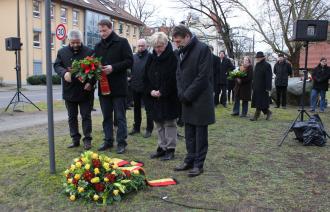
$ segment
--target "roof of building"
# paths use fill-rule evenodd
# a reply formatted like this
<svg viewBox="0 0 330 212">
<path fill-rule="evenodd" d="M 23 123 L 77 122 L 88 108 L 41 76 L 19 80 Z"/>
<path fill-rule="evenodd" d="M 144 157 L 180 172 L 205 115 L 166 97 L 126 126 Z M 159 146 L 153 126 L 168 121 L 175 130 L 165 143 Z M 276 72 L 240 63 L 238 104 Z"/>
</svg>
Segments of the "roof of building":
<svg viewBox="0 0 330 212">
<path fill-rule="evenodd" d="M 103 14 L 108 15 L 112 18 L 116 18 L 120 20 L 126 21 L 137 25 L 144 25 L 141 21 L 130 14 L 123 9 L 116 5 L 110 0 L 61 0 L 61 2 L 81 7 L 82 8 L 87 9 L 98 12 Z"/>
</svg>

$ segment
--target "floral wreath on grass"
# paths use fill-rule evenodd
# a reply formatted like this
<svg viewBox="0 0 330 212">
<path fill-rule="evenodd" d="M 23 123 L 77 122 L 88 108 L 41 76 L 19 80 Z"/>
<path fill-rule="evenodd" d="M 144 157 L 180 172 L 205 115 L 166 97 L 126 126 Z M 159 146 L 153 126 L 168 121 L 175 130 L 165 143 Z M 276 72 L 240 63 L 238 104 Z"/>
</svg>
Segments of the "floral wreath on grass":
<svg viewBox="0 0 330 212">
<path fill-rule="evenodd" d="M 75 201 L 77 199 L 83 199 L 86 201 L 93 201 L 105 205 L 111 204 L 115 201 L 120 201 L 123 196 L 131 192 L 140 190 L 146 187 L 146 178 L 143 169 L 138 166 L 134 166 L 137 162 L 132 162 L 122 167 L 119 167 L 116 161 L 117 159 L 111 158 L 104 155 L 99 155 L 91 151 L 88 151 L 81 154 L 80 158 L 75 158 L 73 163 L 64 171 L 65 178 L 64 187 L 64 191 L 68 196 L 71 201 Z"/>
</svg>

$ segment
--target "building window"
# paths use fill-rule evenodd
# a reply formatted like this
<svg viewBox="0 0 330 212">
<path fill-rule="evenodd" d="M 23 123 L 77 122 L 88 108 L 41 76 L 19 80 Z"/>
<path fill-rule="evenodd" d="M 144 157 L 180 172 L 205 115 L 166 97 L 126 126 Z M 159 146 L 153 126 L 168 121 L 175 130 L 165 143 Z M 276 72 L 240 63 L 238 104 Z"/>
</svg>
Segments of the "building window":
<svg viewBox="0 0 330 212">
<path fill-rule="evenodd" d="M 40 17 L 40 2 L 38 1 L 33 1 L 33 16 L 36 17 Z"/>
<path fill-rule="evenodd" d="M 130 35 L 130 25 L 126 25 L 126 35 Z"/>
<path fill-rule="evenodd" d="M 118 28 L 119 34 L 121 34 L 123 33 L 123 24 L 121 23 L 119 23 L 119 30 Z"/>
<path fill-rule="evenodd" d="M 61 7 L 61 21 L 62 23 L 66 23 L 67 21 L 67 8 L 65 8 Z"/>
<path fill-rule="evenodd" d="M 78 25 L 79 23 L 79 11 L 75 10 L 73 10 L 73 25 Z"/>
<path fill-rule="evenodd" d="M 136 36 L 137 31 L 137 27 L 134 27 L 133 30 L 133 36 Z"/>
<path fill-rule="evenodd" d="M 34 33 L 33 38 L 33 47 L 35 47 L 40 48 L 41 44 L 40 45 L 41 36 L 41 32 L 36 31 L 32 32 Z"/>
<path fill-rule="evenodd" d="M 42 62 L 40 61 L 34 61 L 33 64 L 33 75 L 42 75 Z"/>
<path fill-rule="evenodd" d="M 50 17 L 51 15 L 51 20 L 54 20 L 55 9 L 55 5 L 52 4 L 51 6 Z"/>
</svg>

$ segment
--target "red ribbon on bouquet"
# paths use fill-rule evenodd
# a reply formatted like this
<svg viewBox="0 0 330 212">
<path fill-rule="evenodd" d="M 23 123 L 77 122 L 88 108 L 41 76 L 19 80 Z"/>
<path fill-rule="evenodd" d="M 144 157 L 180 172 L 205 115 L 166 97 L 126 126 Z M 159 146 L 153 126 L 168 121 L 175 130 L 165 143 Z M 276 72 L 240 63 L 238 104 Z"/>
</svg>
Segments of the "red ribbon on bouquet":
<svg viewBox="0 0 330 212">
<path fill-rule="evenodd" d="M 100 84 L 101 94 L 104 95 L 108 95 L 112 92 L 111 91 L 108 79 L 106 74 L 103 70 L 101 74 Z"/>
</svg>

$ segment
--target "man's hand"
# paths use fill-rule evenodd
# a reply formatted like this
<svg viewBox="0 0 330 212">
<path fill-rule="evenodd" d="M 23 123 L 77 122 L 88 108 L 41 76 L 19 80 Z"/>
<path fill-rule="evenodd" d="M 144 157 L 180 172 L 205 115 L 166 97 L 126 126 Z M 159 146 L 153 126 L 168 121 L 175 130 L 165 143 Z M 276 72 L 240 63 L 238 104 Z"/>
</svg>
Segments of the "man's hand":
<svg viewBox="0 0 330 212">
<path fill-rule="evenodd" d="M 107 75 L 111 74 L 113 70 L 111 65 L 107 65 L 102 67 L 102 71 L 104 71 Z"/>
<path fill-rule="evenodd" d="M 86 83 L 84 87 L 84 90 L 91 91 L 92 89 L 92 87 L 90 83 Z"/>
<path fill-rule="evenodd" d="M 70 83 L 71 82 L 72 82 L 71 76 L 71 72 L 66 72 L 64 75 L 64 79 L 65 81 Z"/>
<path fill-rule="evenodd" d="M 160 93 L 159 91 L 153 90 L 152 89 L 151 93 L 150 93 L 152 97 L 159 98 L 161 94 Z"/>
</svg>

